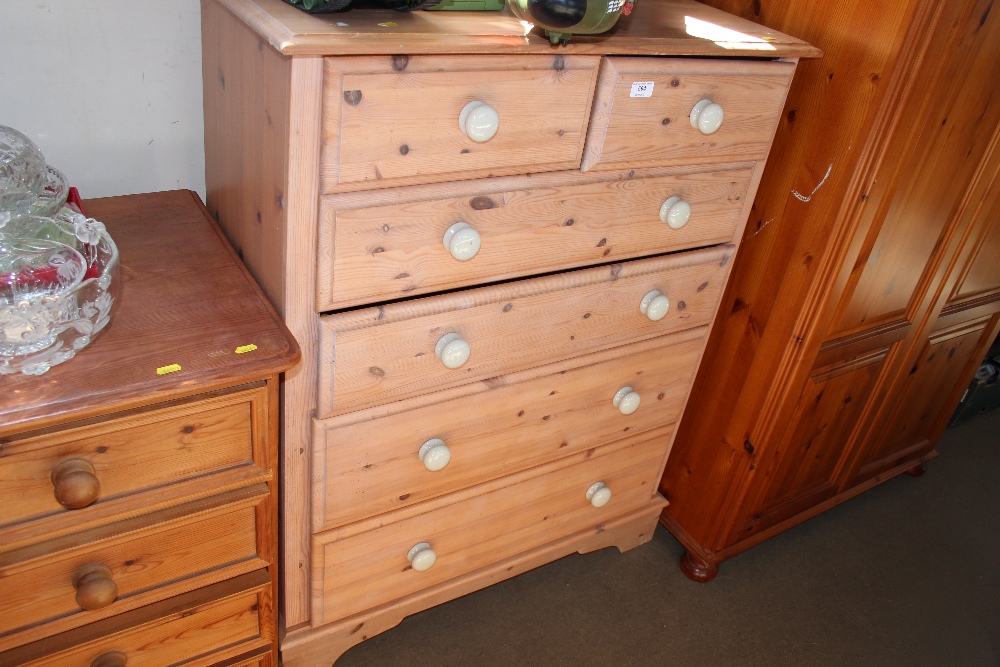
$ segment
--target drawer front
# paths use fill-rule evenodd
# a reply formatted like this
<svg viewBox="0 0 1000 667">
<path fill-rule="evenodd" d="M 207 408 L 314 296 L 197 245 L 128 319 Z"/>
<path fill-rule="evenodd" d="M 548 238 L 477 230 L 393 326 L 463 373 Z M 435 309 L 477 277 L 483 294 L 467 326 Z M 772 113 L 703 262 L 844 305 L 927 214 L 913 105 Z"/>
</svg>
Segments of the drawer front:
<svg viewBox="0 0 1000 667">
<path fill-rule="evenodd" d="M 685 173 L 606 174 L 581 185 L 579 174 L 503 180 L 508 189 L 496 189 L 493 180 L 459 187 L 459 194 L 441 198 L 438 186 L 325 198 L 322 205 L 317 293 L 319 311 L 330 310 L 541 273 L 732 241 L 743 210 L 753 168 L 747 167 Z M 668 224 L 661 219 L 661 207 L 672 197 L 678 198 L 678 214 Z M 446 247 L 459 231 L 470 238 Z"/>
<path fill-rule="evenodd" d="M 272 635 L 273 605 L 269 581 L 265 573 L 258 571 L 153 605 L 146 608 L 88 626 L 55 638 L 0 655 L 0 664 L 24 665 L 32 667 L 49 667 L 126 664 L 130 667 L 161 667 L 165 665 L 232 665 L 232 657 L 243 655 L 268 644 Z M 113 657 L 123 661 L 99 662 Z M 266 655 L 258 660 L 269 660 Z"/>
<path fill-rule="evenodd" d="M 434 509 L 400 519 L 385 515 L 350 529 L 357 531 L 371 524 L 371 529 L 363 532 L 331 531 L 313 537 L 313 626 L 347 616 L 403 597 L 598 524 L 645 505 L 657 494 L 655 488 L 666 451 L 667 437 L 662 430 L 619 444 L 565 458 L 558 463 L 562 466 L 537 469 L 502 480 L 502 486 L 476 495 L 472 492 L 457 502 L 442 502 Z M 419 572 L 408 562 L 408 552 L 420 543 L 428 543 L 437 557 L 431 568 Z M 589 486 L 602 481 L 611 492 L 610 501 L 602 507 L 594 507 L 586 496 Z"/>
<path fill-rule="evenodd" d="M 321 317 L 319 419 L 497 376 L 708 323 L 712 318 L 727 273 L 732 245 L 596 268 L 487 288 Z M 644 296 L 653 291 L 661 292 L 670 305 L 663 318 L 653 321 L 640 309 Z"/>
<path fill-rule="evenodd" d="M 574 169 L 579 166 L 599 61 L 595 56 L 415 56 L 330 58 L 325 61 L 321 190 L 327 192 L 471 178 L 483 176 Z M 490 119 L 486 117 L 495 111 L 496 131 L 488 140 Z M 461 113 L 472 102 L 484 103 L 465 118 Z"/>
<path fill-rule="evenodd" d="M 41 516 L 70 511 L 87 515 L 88 500 L 96 497 L 99 504 L 147 489 L 238 466 L 254 464 L 256 450 L 264 459 L 261 428 L 266 428 L 266 390 L 262 387 L 107 420 L 36 436 L 5 440 L 0 446 L 0 486 L 4 494 L 0 525 L 8 525 Z M 123 509 L 134 509 L 136 501 L 132 499 L 123 502 Z"/>
<path fill-rule="evenodd" d="M 705 341 L 706 326 L 580 358 L 575 368 L 546 373 L 543 369 L 521 374 L 537 376 L 523 380 L 515 374 L 472 386 L 473 392 L 454 399 L 378 417 L 368 410 L 316 423 L 314 444 L 318 453 L 314 483 L 314 530 L 321 530 L 422 501 L 622 438 L 675 422 L 679 417 Z M 612 403 L 616 392 L 628 385 L 641 397 L 638 409 L 626 415 Z M 430 443 L 422 461 L 419 453 L 425 441 Z"/>
<path fill-rule="evenodd" d="M 97 529 L 53 543 L 44 543 L 9 553 L 0 559 L 0 576 L 6 593 L 0 599 L 0 637 L 45 622 L 59 622 L 61 627 L 85 623 L 117 613 L 267 564 L 258 557 L 257 507 L 267 496 L 266 486 L 259 485 L 214 498 L 211 503 L 229 503 L 213 507 L 206 501 L 143 517 L 148 522 L 169 519 L 160 523 L 126 522 Z M 202 511 L 192 515 L 187 513 L 200 507 Z"/>
<path fill-rule="evenodd" d="M 795 67 L 794 63 L 747 61 L 717 61 L 686 59 L 622 58 L 604 58 L 582 168 L 617 168 L 739 160 L 761 160 L 766 157 Z M 692 124 L 692 110 L 703 99 L 721 107 L 722 124 L 709 135 Z M 634 96 L 635 83 L 647 83 L 648 97 Z M 713 111 L 708 109 L 702 121 L 708 121 Z"/>
</svg>

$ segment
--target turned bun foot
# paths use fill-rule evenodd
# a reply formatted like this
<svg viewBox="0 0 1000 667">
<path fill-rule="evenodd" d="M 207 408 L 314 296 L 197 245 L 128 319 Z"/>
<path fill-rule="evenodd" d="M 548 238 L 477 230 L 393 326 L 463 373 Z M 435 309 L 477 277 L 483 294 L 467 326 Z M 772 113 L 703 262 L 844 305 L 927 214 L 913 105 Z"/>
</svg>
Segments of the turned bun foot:
<svg viewBox="0 0 1000 667">
<path fill-rule="evenodd" d="M 926 472 L 928 467 L 926 462 L 923 462 L 918 465 L 905 471 L 907 474 L 914 477 L 920 477 Z"/>
<path fill-rule="evenodd" d="M 680 560 L 680 569 L 691 580 L 701 583 L 708 582 L 715 578 L 718 573 L 718 565 L 713 563 L 705 563 L 692 557 L 689 552 L 685 551 Z"/>
</svg>

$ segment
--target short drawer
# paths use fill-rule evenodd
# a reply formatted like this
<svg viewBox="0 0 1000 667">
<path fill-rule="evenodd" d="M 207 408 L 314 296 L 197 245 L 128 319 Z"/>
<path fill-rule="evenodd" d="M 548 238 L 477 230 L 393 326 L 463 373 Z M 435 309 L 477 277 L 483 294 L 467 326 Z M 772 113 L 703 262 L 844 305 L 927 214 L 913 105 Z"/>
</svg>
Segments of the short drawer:
<svg viewBox="0 0 1000 667">
<path fill-rule="evenodd" d="M 701 327 L 572 360 L 565 365 L 554 365 L 473 384 L 461 396 L 411 408 L 419 399 L 393 404 L 394 413 L 380 416 L 380 408 L 315 422 L 314 513 L 313 529 L 318 531 L 422 501 L 652 429 L 678 420 L 704 344 L 708 327 Z M 639 407 L 625 415 L 613 399 L 623 387 L 629 387 L 639 395 Z"/>
<path fill-rule="evenodd" d="M 36 667 L 56 667 L 70 665 L 101 667 L 157 667 L 163 665 L 179 665 L 202 666 L 224 664 L 249 653 L 257 654 L 273 641 L 274 607 L 267 571 L 258 570 L 136 610 L 0 654 L 0 664 Z M 271 664 L 266 654 L 261 659 Z"/>
<path fill-rule="evenodd" d="M 746 203 L 752 165 L 685 171 L 679 169 L 595 174 L 591 176 L 556 174 L 499 179 L 447 186 L 453 194 L 441 196 L 442 185 L 327 197 L 322 201 L 317 293 L 319 312 L 558 270 L 622 260 L 732 241 Z"/>
<path fill-rule="evenodd" d="M 256 464 L 266 469 L 270 466 L 263 443 L 266 434 L 267 414 L 266 390 L 263 386 L 147 410 L 142 410 L 88 424 L 34 435 L 17 436 L 0 441 L 0 484 L 4 494 L 0 517 L 0 527 L 50 515 L 74 511 L 74 521 L 85 521 L 103 505 L 117 504 L 123 513 L 134 512 L 137 505 L 156 503 L 153 499 L 138 501 L 130 495 L 156 487 L 161 498 L 165 486 L 208 474 Z"/>
<path fill-rule="evenodd" d="M 567 457 L 557 462 L 500 480 L 492 486 L 476 487 L 458 496 L 446 496 L 417 511 L 385 515 L 313 537 L 313 626 L 317 626 L 398 599 L 609 520 L 621 514 L 647 505 L 656 495 L 656 486 L 669 439 L 664 429 L 617 444 Z M 430 568 L 419 572 L 408 560 L 415 547 L 425 543 L 437 558 Z M 610 492 L 610 501 L 596 508 L 587 497 L 589 488 L 600 481 Z M 424 553 L 416 567 L 427 565 L 432 556 Z"/>
<path fill-rule="evenodd" d="M 488 56 L 413 56 L 329 58 L 325 61 L 321 163 L 321 192 L 329 192 L 522 173 L 571 169 L 579 167 L 599 62 L 597 56 Z M 469 114 L 462 112 L 478 101 Z"/>
<path fill-rule="evenodd" d="M 323 418 L 501 375 L 705 324 L 712 320 L 734 246 L 726 245 L 703 250 L 585 270 L 321 317 L 319 408 L 317 417 Z M 644 299 L 658 295 L 656 306 L 643 312 Z"/>
<path fill-rule="evenodd" d="M 267 485 L 261 484 L 171 509 L 0 555 L 0 576 L 5 594 L 0 597 L 0 650 L 9 636 L 22 632 L 22 642 L 40 634 L 50 634 L 122 612 L 270 564 L 261 558 L 257 531 L 258 511 L 268 496 Z"/>
<path fill-rule="evenodd" d="M 784 62 L 612 57 L 603 60 L 582 166 L 582 170 L 741 160 L 761 160 L 766 157 L 796 65 Z M 698 113 L 693 110 L 703 99 L 711 107 Z"/>
</svg>

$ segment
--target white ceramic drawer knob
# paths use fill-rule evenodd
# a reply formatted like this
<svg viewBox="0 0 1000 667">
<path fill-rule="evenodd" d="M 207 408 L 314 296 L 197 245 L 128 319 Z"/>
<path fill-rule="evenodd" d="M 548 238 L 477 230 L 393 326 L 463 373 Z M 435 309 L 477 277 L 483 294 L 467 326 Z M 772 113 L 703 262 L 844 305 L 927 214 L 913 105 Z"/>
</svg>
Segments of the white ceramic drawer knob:
<svg viewBox="0 0 1000 667">
<path fill-rule="evenodd" d="M 702 99 L 693 107 L 690 113 L 690 121 L 692 126 L 703 134 L 708 135 L 713 133 L 719 129 L 724 119 L 724 114 L 723 109 L 719 104 L 715 103 L 708 99 Z"/>
<path fill-rule="evenodd" d="M 436 561 L 436 554 L 431 547 L 429 543 L 423 542 L 412 547 L 407 553 L 407 557 L 412 566 L 413 570 L 420 572 L 425 571 L 432 567 Z"/>
<path fill-rule="evenodd" d="M 658 321 L 665 317 L 669 310 L 670 302 L 668 298 L 657 290 L 651 290 L 641 299 L 640 308 L 641 313 L 646 315 L 652 321 Z"/>
<path fill-rule="evenodd" d="M 471 353 L 471 347 L 459 334 L 454 332 L 446 334 L 440 338 L 435 347 L 435 353 L 446 368 L 453 369 L 457 369 L 467 362 Z"/>
<path fill-rule="evenodd" d="M 428 471 L 435 472 L 444 468 L 450 462 L 451 454 L 450 450 L 441 438 L 432 438 L 425 442 L 420 448 L 418 452 L 418 456 Z"/>
<path fill-rule="evenodd" d="M 484 102 L 478 100 L 467 103 L 460 113 L 459 126 L 464 133 L 472 140 L 480 143 L 489 141 L 497 132 L 499 125 L 499 116 L 496 110 Z"/>
<path fill-rule="evenodd" d="M 589 487 L 586 493 L 586 498 L 594 507 L 599 508 L 604 506 L 610 501 L 612 494 L 611 490 L 602 482 L 596 482 Z"/>
<path fill-rule="evenodd" d="M 614 407 L 618 408 L 623 415 L 628 415 L 633 413 L 638 409 L 641 399 L 640 395 L 630 386 L 625 386 L 617 391 L 613 399 L 613 403 Z"/>
<path fill-rule="evenodd" d="M 659 215 L 660 219 L 672 229 L 679 229 L 685 226 L 689 220 L 691 215 L 691 205 L 677 196 L 672 196 L 664 201 L 660 208 Z"/>
<path fill-rule="evenodd" d="M 481 246 L 481 238 L 479 233 L 466 222 L 459 222 L 450 226 L 444 235 L 443 240 L 444 247 L 449 251 L 453 258 L 459 261 L 466 261 L 474 257 L 478 252 Z"/>
</svg>

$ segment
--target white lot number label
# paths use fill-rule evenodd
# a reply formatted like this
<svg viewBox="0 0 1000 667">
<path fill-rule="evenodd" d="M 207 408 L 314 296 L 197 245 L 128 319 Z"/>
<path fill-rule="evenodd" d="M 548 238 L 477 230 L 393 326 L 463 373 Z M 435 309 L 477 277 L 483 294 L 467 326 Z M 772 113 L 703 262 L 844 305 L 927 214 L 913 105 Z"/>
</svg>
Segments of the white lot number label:
<svg viewBox="0 0 1000 667">
<path fill-rule="evenodd" d="M 630 96 L 632 98 L 647 98 L 652 96 L 654 86 L 654 82 L 649 81 L 647 82 L 632 82 Z"/>
</svg>

